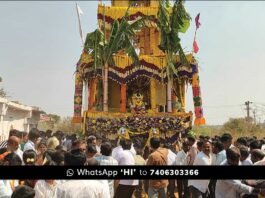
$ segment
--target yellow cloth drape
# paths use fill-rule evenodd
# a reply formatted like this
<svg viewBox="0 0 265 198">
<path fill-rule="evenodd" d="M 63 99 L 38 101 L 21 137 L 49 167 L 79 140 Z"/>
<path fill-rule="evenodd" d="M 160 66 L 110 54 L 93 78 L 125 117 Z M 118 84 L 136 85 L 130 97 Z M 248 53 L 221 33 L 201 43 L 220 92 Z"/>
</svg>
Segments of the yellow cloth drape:
<svg viewBox="0 0 265 198">
<path fill-rule="evenodd" d="M 156 84 L 155 79 L 151 78 L 153 79 L 150 79 L 150 88 L 151 102 L 151 109 L 156 112 L 156 105 L 157 107 L 156 100 Z"/>
<path fill-rule="evenodd" d="M 82 129 L 82 133 L 85 134 L 86 130 L 86 123 L 87 113 L 85 110 L 83 113 L 83 120 Z"/>
<path fill-rule="evenodd" d="M 98 79 L 94 78 L 90 80 L 89 91 L 89 100 L 88 109 L 92 109 L 94 105 L 96 97 L 96 92 L 97 80 Z"/>
<path fill-rule="evenodd" d="M 128 7 L 109 6 L 100 5 L 98 5 L 98 14 L 102 14 L 102 16 L 104 12 L 105 16 L 109 17 L 115 20 L 116 19 L 121 19 L 125 14 Z M 158 7 L 130 7 L 129 12 L 129 17 L 138 13 L 141 13 L 142 15 L 149 16 L 153 16 L 157 19 Z M 105 6 L 105 11 L 104 9 Z"/>
</svg>

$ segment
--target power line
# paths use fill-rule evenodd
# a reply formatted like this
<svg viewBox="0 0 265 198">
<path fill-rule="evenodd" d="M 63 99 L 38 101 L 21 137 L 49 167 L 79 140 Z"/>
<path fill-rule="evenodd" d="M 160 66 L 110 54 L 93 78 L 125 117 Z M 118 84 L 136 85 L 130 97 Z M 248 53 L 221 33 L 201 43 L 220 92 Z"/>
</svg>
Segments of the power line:
<svg viewBox="0 0 265 198">
<path fill-rule="evenodd" d="M 240 107 L 245 105 L 241 104 L 239 105 L 205 105 L 202 107 L 207 108 L 225 108 L 236 107 Z"/>
</svg>

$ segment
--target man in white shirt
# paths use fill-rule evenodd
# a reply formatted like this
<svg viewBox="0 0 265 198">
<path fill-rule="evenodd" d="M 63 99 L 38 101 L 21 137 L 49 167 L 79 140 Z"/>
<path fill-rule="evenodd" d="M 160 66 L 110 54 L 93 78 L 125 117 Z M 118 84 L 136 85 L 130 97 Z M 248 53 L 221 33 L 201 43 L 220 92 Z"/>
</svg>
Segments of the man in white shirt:
<svg viewBox="0 0 265 198">
<path fill-rule="evenodd" d="M 59 184 L 57 180 L 38 180 L 34 187 L 35 193 L 35 198 L 42 198 L 47 197 L 51 198 L 55 196 L 56 190 L 57 185 Z"/>
<path fill-rule="evenodd" d="M 100 135 L 96 134 L 95 137 L 96 135 L 96 148 L 98 153 L 101 153 L 100 149 L 102 142 L 102 137 Z"/>
<path fill-rule="evenodd" d="M 177 153 L 175 161 L 175 165 L 179 166 L 188 165 L 189 161 L 189 151 L 191 147 L 190 146 L 188 140 L 187 142 L 187 138 L 182 144 L 182 150 Z"/>
<path fill-rule="evenodd" d="M 23 151 L 29 150 L 33 149 L 32 150 L 36 151 L 35 148 L 35 144 L 37 140 L 40 136 L 38 129 L 34 128 L 32 128 L 28 135 L 28 140 L 24 147 L 24 150 Z"/>
<path fill-rule="evenodd" d="M 119 154 L 122 150 L 123 152 L 123 149 L 121 145 L 124 143 L 125 139 L 126 138 L 121 138 L 119 142 L 117 144 L 119 145 L 113 149 L 112 152 L 112 157 L 118 161 L 119 161 Z M 133 146 L 133 143 L 130 149 L 130 150 L 134 156 L 135 154 L 136 156 L 136 152 Z"/>
<path fill-rule="evenodd" d="M 253 194 L 258 194 L 260 190 L 259 189 L 255 189 L 252 187 L 242 183 L 240 180 L 218 180 L 216 184 L 215 197 L 218 198 L 238 198 L 240 193 Z M 233 148 L 229 148 L 226 152 L 227 158 L 226 162 L 222 165 L 239 165 L 240 157 L 240 152 L 238 148 L 234 147 Z"/>
<path fill-rule="evenodd" d="M 116 161 L 111 155 L 112 147 L 110 142 L 105 142 L 103 143 L 102 143 L 100 148 L 101 152 L 102 155 L 96 156 L 95 158 L 99 163 L 101 165 L 108 165 L 106 166 L 113 165 L 118 165 L 117 159 Z M 111 179 L 109 180 L 108 181 L 110 194 L 111 198 L 114 197 L 114 181 L 115 180 Z"/>
<path fill-rule="evenodd" d="M 56 193 L 55 198 L 106 198 L 110 198 L 110 195 L 109 188 L 107 180 L 69 180 L 65 182 L 57 185 Z M 82 151 L 78 150 L 72 150 L 71 153 L 66 153 L 65 156 L 65 165 L 77 165 L 81 166 L 85 164 L 86 158 L 85 154 Z"/>
<path fill-rule="evenodd" d="M 249 154 L 248 147 L 247 147 L 243 145 L 242 145 L 238 147 L 240 151 L 240 159 L 241 165 L 253 165 L 253 163 L 249 157 Z"/>
<path fill-rule="evenodd" d="M 20 139 L 18 137 L 14 136 L 10 136 L 7 142 L 7 151 L 13 152 L 19 156 L 21 160 L 23 160 L 22 155 L 23 157 L 23 153 L 19 147 Z"/>
<path fill-rule="evenodd" d="M 120 198 L 131 197 L 136 187 L 139 183 L 139 180 L 135 180 L 120 180 L 114 197 L 116 198 Z M 118 163 L 120 165 L 135 165 L 135 163 L 134 156 L 130 150 L 132 145 L 132 141 L 128 139 L 127 139 L 122 142 L 122 147 L 123 151 L 119 152 Z"/>
<path fill-rule="evenodd" d="M 57 186 L 56 194 L 55 198 L 110 198 L 110 194 L 108 184 L 109 183 L 105 180 L 69 180 Z"/>
<path fill-rule="evenodd" d="M 226 152 L 222 143 L 223 142 L 217 141 L 216 140 L 213 144 L 213 148 L 212 150 L 215 155 L 216 155 L 215 162 L 214 160 L 213 165 L 219 165 L 224 161 L 226 160 Z"/>
<path fill-rule="evenodd" d="M 3 198 L 10 198 L 12 194 L 12 189 L 10 184 L 10 180 L 0 180 L 0 197 Z"/>
<path fill-rule="evenodd" d="M 189 180 L 188 183 L 188 185 L 190 189 L 191 194 L 193 198 L 205 198 L 208 192 L 208 187 L 210 180 Z M 211 154 L 212 146 L 210 141 L 206 140 L 203 144 L 203 148 L 202 152 L 198 153 L 194 161 L 193 165 L 208 165 L 208 166 L 212 165 L 212 158 Z"/>
<path fill-rule="evenodd" d="M 265 154 L 259 149 L 253 149 L 251 152 L 251 160 L 255 166 L 256 165 L 258 164 L 256 163 L 260 164 L 257 162 L 261 161 L 264 161 L 265 159 Z"/>
<path fill-rule="evenodd" d="M 262 146 L 261 149 L 264 154 L 265 152 L 265 142 L 264 144 L 265 140 L 264 138 L 261 142 Z"/>
<path fill-rule="evenodd" d="M 212 150 L 213 156 L 213 165 L 221 165 L 222 163 L 222 162 L 226 161 L 226 150 L 225 150 L 223 145 L 221 141 L 219 140 L 217 140 L 213 142 Z M 215 179 L 211 179 L 208 188 L 209 186 L 209 189 L 210 197 L 214 197 L 215 193 L 215 189 L 217 180 Z"/>
<path fill-rule="evenodd" d="M 177 166 L 188 165 L 189 161 L 189 153 L 190 147 L 189 143 L 186 138 L 182 144 L 182 150 L 178 152 L 176 156 L 176 160 L 175 161 Z M 177 180 L 178 194 L 180 198 L 183 197 L 188 197 L 188 180 L 180 179 L 182 180 Z"/>
<path fill-rule="evenodd" d="M 165 149 L 166 147 L 168 151 L 167 160 L 167 165 L 171 166 L 176 164 L 176 154 L 170 149 L 171 145 L 169 143 L 165 143 L 164 145 Z M 175 194 L 175 179 L 169 179 L 169 183 L 167 187 L 168 196 L 171 197 L 175 197 L 174 192 Z"/>
</svg>

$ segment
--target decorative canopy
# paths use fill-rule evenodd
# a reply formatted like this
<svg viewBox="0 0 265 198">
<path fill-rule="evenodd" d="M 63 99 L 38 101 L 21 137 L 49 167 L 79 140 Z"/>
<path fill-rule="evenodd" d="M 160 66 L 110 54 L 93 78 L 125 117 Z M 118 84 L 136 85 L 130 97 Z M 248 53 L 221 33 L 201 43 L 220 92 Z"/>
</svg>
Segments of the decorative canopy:
<svg viewBox="0 0 265 198">
<path fill-rule="evenodd" d="M 114 58 L 115 65 L 110 65 L 109 70 L 109 78 L 121 84 L 125 84 L 131 81 L 140 76 L 144 76 L 155 79 L 161 83 L 166 83 L 167 81 L 166 67 L 167 63 L 165 56 L 142 55 L 139 57 L 140 63 L 139 65 L 133 65 L 131 58 L 125 55 L 116 55 L 112 57 Z M 90 79 L 96 76 L 102 76 L 102 68 L 95 69 L 93 65 L 93 58 L 88 55 L 87 53 L 83 53 L 77 65 L 77 69 L 81 74 L 83 78 Z M 185 66 L 180 64 L 178 56 L 175 56 L 175 67 L 178 72 L 175 76 L 176 77 L 188 80 L 190 82 L 191 82 L 193 74 L 197 73 L 197 67 L 191 54 L 188 54 L 187 58 L 191 65 Z"/>
</svg>

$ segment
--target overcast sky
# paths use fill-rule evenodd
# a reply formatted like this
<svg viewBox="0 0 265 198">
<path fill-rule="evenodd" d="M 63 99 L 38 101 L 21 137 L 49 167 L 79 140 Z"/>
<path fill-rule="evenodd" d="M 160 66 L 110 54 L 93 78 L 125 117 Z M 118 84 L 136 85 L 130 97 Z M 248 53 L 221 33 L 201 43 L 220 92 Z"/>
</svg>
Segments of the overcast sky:
<svg viewBox="0 0 265 198">
<path fill-rule="evenodd" d="M 73 116 L 74 74 L 76 64 L 82 50 L 74 1 L 63 1 L 51 2 L 31 1 L 25 2 L 21 1 L 9 2 L 0 1 L 0 75 L 3 79 L 3 86 L 12 100 L 17 100 L 24 104 L 32 106 L 38 106 L 48 113 L 53 113 L 63 116 Z M 185 5 L 193 20 L 190 28 L 186 34 L 182 36 L 182 44 L 187 52 L 191 50 L 195 28 L 194 19 L 197 14 L 201 13 L 200 19 L 201 25 L 197 33 L 197 41 L 200 49 L 197 55 L 199 62 L 203 106 L 206 120 L 208 124 L 221 124 L 233 117 L 246 117 L 244 102 L 248 100 L 253 101 L 252 108 L 257 109 L 258 121 L 264 121 L 265 103 L 265 55 L 264 51 L 265 39 L 265 2 L 238 1 L 234 2 L 224 1 L 220 2 L 200 1 L 187 1 Z M 96 28 L 97 24 L 96 18 L 98 1 L 82 1 L 78 3 L 84 13 L 81 19 L 82 25 L 85 33 L 92 31 Z M 193 110 L 193 104 L 191 92 L 191 87 L 188 87 L 187 110 Z"/>
</svg>

